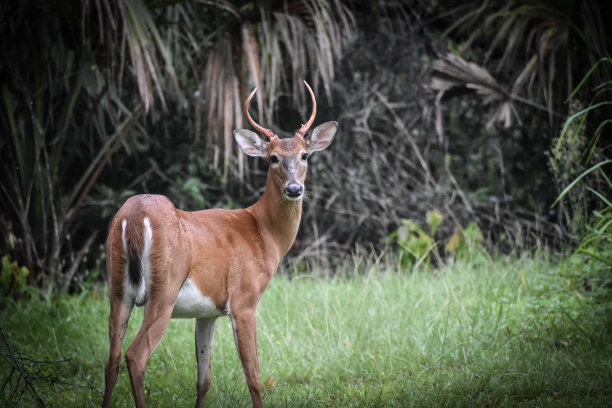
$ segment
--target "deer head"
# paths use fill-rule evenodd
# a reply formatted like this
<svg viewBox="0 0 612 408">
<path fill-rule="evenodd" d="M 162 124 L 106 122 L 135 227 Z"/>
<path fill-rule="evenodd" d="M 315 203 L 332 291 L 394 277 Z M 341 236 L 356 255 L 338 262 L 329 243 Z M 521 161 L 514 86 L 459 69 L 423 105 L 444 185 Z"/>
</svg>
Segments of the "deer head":
<svg viewBox="0 0 612 408">
<path fill-rule="evenodd" d="M 308 158 L 311 153 L 325 149 L 332 142 L 338 126 L 337 122 L 333 121 L 324 123 L 316 127 L 310 135 L 306 136 L 306 134 L 313 123 L 316 115 L 316 102 L 314 94 L 309 85 L 304 81 L 312 99 L 313 109 L 309 120 L 303 124 L 292 138 L 280 138 L 270 130 L 259 125 L 251 117 L 248 110 L 249 104 L 257 89 L 256 87 L 245 102 L 245 112 L 248 120 L 255 129 L 267 137 L 268 142 L 261 138 L 256 133 L 246 129 L 234 129 L 234 136 L 242 151 L 249 156 L 261 157 L 269 162 L 268 176 L 279 190 L 284 198 L 290 200 L 299 200 L 303 197 Z"/>
</svg>

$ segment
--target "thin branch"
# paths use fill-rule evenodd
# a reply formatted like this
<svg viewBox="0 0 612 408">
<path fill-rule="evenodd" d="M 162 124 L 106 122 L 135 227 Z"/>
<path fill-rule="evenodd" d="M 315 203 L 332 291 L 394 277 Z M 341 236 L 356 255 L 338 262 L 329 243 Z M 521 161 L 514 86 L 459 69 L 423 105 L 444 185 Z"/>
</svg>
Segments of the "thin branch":
<svg viewBox="0 0 612 408">
<path fill-rule="evenodd" d="M 36 388 L 27 372 L 25 370 L 20 356 L 15 355 L 15 350 L 11 346 L 5 334 L 4 330 L 0 326 L 0 334 L 2 335 L 2 339 L 6 348 L 7 352 L 5 355 L 3 352 L 2 356 L 13 368 L 19 372 L 19 376 L 18 380 L 23 379 L 28 387 L 32 393 L 38 407 L 45 407 L 45 405 L 41 398 L 37 393 Z"/>
<path fill-rule="evenodd" d="M 44 408 L 46 406 L 36 387 L 35 382 L 43 382 L 95 391 L 99 394 L 102 393 L 97 389 L 84 376 L 80 376 L 84 384 L 75 383 L 67 379 L 74 377 L 75 368 L 72 364 L 70 359 L 65 358 L 57 360 L 41 360 L 35 359 L 21 352 L 10 343 L 3 328 L 0 325 L 0 333 L 3 344 L 0 344 L 0 357 L 6 361 L 11 367 L 11 371 L 3 385 L 0 392 L 7 394 L 7 387 L 12 387 L 11 398 L 14 402 L 17 395 L 21 396 L 19 391 L 21 387 L 21 382 L 25 382 L 25 387 L 29 390 L 36 402 L 36 406 Z M 63 367 L 67 367 L 66 372 L 59 371 Z M 13 378 L 17 372 L 17 379 Z"/>
<path fill-rule="evenodd" d="M 88 253 L 90 247 L 94 240 L 97 235 L 98 231 L 96 229 L 89 237 L 85 243 L 81 248 L 77 254 L 70 268 L 65 274 L 63 278 L 63 282 L 61 290 L 61 293 L 66 293 L 67 289 L 71 282 L 73 277 L 81 263 L 82 258 Z"/>
<path fill-rule="evenodd" d="M 76 203 L 70 210 L 67 216 L 67 221 L 70 221 L 82 204 L 83 201 L 95 183 L 102 170 L 120 145 L 127 136 L 134 125 L 144 111 L 143 105 L 139 105 L 129 118 L 124 121 L 113 138 L 114 142 L 106 152 L 103 159 L 99 163 L 89 180 L 87 184 L 82 191 Z"/>
</svg>

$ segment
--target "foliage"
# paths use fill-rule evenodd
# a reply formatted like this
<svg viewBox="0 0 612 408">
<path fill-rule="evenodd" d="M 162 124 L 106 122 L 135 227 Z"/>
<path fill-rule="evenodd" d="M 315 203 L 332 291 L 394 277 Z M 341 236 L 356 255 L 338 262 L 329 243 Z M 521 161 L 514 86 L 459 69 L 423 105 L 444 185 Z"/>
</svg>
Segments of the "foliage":
<svg viewBox="0 0 612 408">
<path fill-rule="evenodd" d="M 608 57 L 601 59 L 592 66 L 569 97 L 573 109 L 568 116 L 558 139 L 555 140 L 549 154 L 550 163 L 558 184 L 566 187 L 552 205 L 560 203 L 561 210 L 576 234 L 584 234 L 584 226 L 589 224 L 588 219 L 591 208 L 597 209 L 610 203 L 606 198 L 612 189 L 603 167 L 609 162 L 610 153 L 608 125 L 612 122 L 610 113 L 612 88 L 609 82 L 599 83 L 595 74 L 600 71 L 612 72 L 612 59 Z M 595 81 L 595 96 L 587 108 L 583 108 L 575 102 L 575 96 L 589 80 Z M 598 197 L 595 205 L 588 195 L 594 195 Z M 586 135 L 589 130 L 593 132 L 589 139 Z M 599 124 L 594 126 L 599 119 Z"/>
<path fill-rule="evenodd" d="M 501 121 L 506 127 L 510 126 L 513 117 L 521 122 L 517 102 L 546 112 L 553 131 L 557 131 L 564 100 L 572 91 L 575 85 L 572 78 L 584 66 L 583 62 L 592 64 L 610 49 L 610 39 L 606 32 L 603 16 L 609 8 L 597 1 L 576 1 L 554 2 L 543 0 L 513 1 L 487 1 L 476 7 L 460 7 L 450 13 L 458 18 L 444 31 L 445 36 L 455 32 L 465 33 L 467 37 L 457 48 L 457 54 L 476 56 L 478 47 L 484 47 L 484 54 L 479 56 L 486 67 L 490 67 L 493 75 L 500 76 L 507 85 L 501 86 L 487 70 L 473 63 L 467 63 L 459 56 L 451 54 L 436 62 L 435 69 L 453 79 L 452 86 L 463 85 L 481 94 L 484 105 L 496 103 L 491 121 Z M 602 72 L 597 78 L 603 81 L 612 79 L 608 73 Z M 441 87 L 440 91 L 444 94 L 449 88 Z"/>
<path fill-rule="evenodd" d="M 611 371 L 610 305 L 590 296 L 591 292 L 571 282 L 544 253 L 518 259 L 505 258 L 476 263 L 462 261 L 440 268 L 435 275 L 421 269 L 408 275 L 396 267 L 394 260 L 369 262 L 362 257 L 344 266 L 360 270 L 349 278 L 320 279 L 309 276 L 274 279 L 262 299 L 258 318 L 260 359 L 265 403 L 269 406 L 308 407 L 385 406 L 536 406 L 546 407 L 605 406 L 608 400 Z M 63 370 L 73 370 L 72 386 L 35 381 L 39 396 L 47 405 L 99 406 L 108 347 L 106 332 L 108 308 L 105 291 L 99 290 L 68 297 L 36 298 L 0 309 L 0 320 L 9 342 L 32 359 L 48 361 L 71 359 Z M 148 403 L 153 406 L 189 406 L 195 399 L 196 368 L 194 351 L 193 320 L 180 319 L 171 321 L 166 334 L 148 362 L 146 381 Z M 213 382 L 206 401 L 211 406 L 250 406 L 250 399 L 236 351 L 229 319 L 222 318 L 217 321 L 212 367 Z M 12 395 L 5 381 L 11 367 L 0 357 L 1 400 L 5 406 L 34 406 L 30 391 Z M 133 406 L 126 366 L 122 362 L 113 401 L 116 406 Z M 142 318 L 142 307 L 131 317 L 125 347 L 135 336 Z"/>
<path fill-rule="evenodd" d="M 2 304 L 4 299 L 5 299 L 11 295 L 17 295 L 24 291 L 27 284 L 27 279 L 30 274 L 30 270 L 24 266 L 19 266 L 16 261 L 10 259 L 9 255 L 4 255 L 1 260 L 0 281 L 0 304 Z"/>
<path fill-rule="evenodd" d="M 396 239 L 398 247 L 398 252 L 399 264 L 405 269 L 411 267 L 417 268 L 422 262 L 429 266 L 430 260 L 429 253 L 435 249 L 435 241 L 433 237 L 423 231 L 418 224 L 411 220 L 402 220 L 402 225 L 394 232 L 388 236 L 388 240 Z"/>
<path fill-rule="evenodd" d="M 97 64 L 102 58 L 102 47 L 86 35 L 76 42 L 81 27 L 72 23 L 72 11 L 81 7 L 81 2 L 66 1 L 56 4 L 56 8 L 38 7 L 30 2 L 3 5 L 3 37 L 11 39 L 3 42 L 1 53 L 3 77 L 9 80 L 2 85 L 2 133 L 9 137 L 0 146 L 3 159 L 0 183 L 0 205 L 7 218 L 2 220 L 3 226 L 18 237 L 14 246 L 5 249 L 1 242 L 2 252 L 8 251 L 31 271 L 30 284 L 65 291 L 76 276 L 79 265 L 89 250 L 96 236 L 95 230 L 84 231 L 79 225 L 78 212 L 102 170 L 127 136 L 142 113 L 138 100 L 121 97 L 123 86 L 129 89 L 129 83 L 121 84 L 109 74 L 106 66 Z M 81 16 L 83 25 L 92 23 L 93 16 L 84 10 Z"/>
<path fill-rule="evenodd" d="M 284 120 L 282 107 L 288 102 L 305 117 L 309 108 L 302 83 L 304 78 L 313 84 L 314 89 L 325 89 L 328 99 L 335 75 L 335 62 L 342 56 L 344 43 L 352 36 L 354 26 L 352 14 L 341 1 L 304 0 L 287 2 L 244 2 L 227 3 L 213 11 L 217 27 L 210 34 L 208 40 L 214 42 L 207 52 L 203 75 L 198 87 L 195 109 L 195 138 L 199 139 L 204 132 L 207 142 L 215 148 L 212 158 L 217 168 L 217 163 L 223 163 L 223 177 L 227 178 L 233 156 L 237 150 L 233 145 L 232 129 L 243 127 L 243 103 L 246 98 L 246 87 L 255 86 L 261 90 L 256 94 L 258 113 L 258 121 L 273 129 L 278 125 L 289 125 L 297 128 L 297 120 L 293 123 Z M 238 173 L 242 176 L 245 171 L 244 157 L 238 153 Z M 287 102 L 283 94 L 292 95 Z M 188 25 L 195 25 L 196 21 L 188 21 Z"/>
<path fill-rule="evenodd" d="M 435 127 L 439 138 L 452 146 L 452 139 L 463 138 L 461 129 L 474 122 L 480 125 L 476 130 L 474 144 L 484 150 L 492 148 L 497 151 L 493 174 L 488 187 L 498 185 L 497 191 L 486 191 L 505 207 L 526 206 L 542 216 L 535 219 L 537 225 L 543 220 L 559 224 L 539 233 L 541 239 L 566 241 L 571 223 L 583 225 L 579 215 L 587 212 L 591 205 L 585 202 L 566 211 L 563 207 L 551 218 L 547 205 L 557 193 L 549 181 L 551 175 L 546 167 L 545 153 L 559 132 L 568 111 L 575 112 L 578 106 L 588 104 L 594 93 L 584 88 L 574 91 L 577 76 L 582 75 L 584 66 L 592 64 L 611 50 L 610 31 L 602 17 L 610 13 L 610 4 L 594 1 L 578 2 L 520 1 L 493 1 L 464 5 L 449 12 L 449 23 L 443 34 L 447 40 L 432 65 L 431 78 L 428 83 Z M 583 123 L 567 131 L 562 150 L 556 150 L 558 168 L 553 170 L 555 177 L 574 177 L 582 170 L 579 158 L 585 146 Z M 612 79 L 611 70 L 601 69 L 592 74 L 597 83 L 607 83 Z M 564 101 L 572 93 L 572 103 L 569 107 Z M 453 117 L 464 116 L 459 122 Z M 525 172 L 525 165 L 530 167 L 529 173 Z M 467 174 L 468 181 L 475 178 Z M 459 173 L 457 179 L 466 177 Z"/>
<path fill-rule="evenodd" d="M 415 270 L 422 264 L 429 267 L 433 257 L 440 262 L 440 255 L 437 242 L 434 237 L 438 228 L 443 221 L 443 216 L 438 210 L 426 212 L 426 219 L 428 227 L 428 234 L 415 221 L 407 219 L 402 220 L 402 225 L 385 239 L 386 244 L 393 243 L 397 245 L 398 262 L 401 268 Z M 443 248 L 445 254 L 449 260 L 458 260 L 476 262 L 481 262 L 487 259 L 487 252 L 483 245 L 483 233 L 475 222 L 470 222 L 465 229 L 460 226 L 456 227 L 452 235 L 446 239 L 446 243 Z"/>
<path fill-rule="evenodd" d="M 612 276 L 610 272 L 612 268 L 612 206 L 608 205 L 604 211 L 594 211 L 592 220 L 582 241 L 575 251 L 568 257 L 563 266 L 565 271 L 572 279 L 575 285 L 584 288 L 592 297 L 599 298 L 603 301 L 612 302 Z"/>
<path fill-rule="evenodd" d="M 579 175 L 565 187 L 553 204 L 558 204 L 569 198 L 574 212 L 575 231 L 580 233 L 581 241 L 575 251 L 565 262 L 566 272 L 576 279 L 582 279 L 579 283 L 592 292 L 592 296 L 602 296 L 610 302 L 610 289 L 612 282 L 610 271 L 612 267 L 612 204 L 610 197 L 612 186 L 608 171 L 612 161 L 609 157 L 610 146 L 602 145 L 604 131 L 608 129 L 612 119 L 609 107 L 612 103 L 608 98 L 612 93 L 612 83 L 608 82 L 598 85 L 598 93 L 605 100 L 594 100 L 587 108 L 579 110 L 568 117 L 556 145 L 550 153 L 552 166 L 559 179 L 567 181 L 567 173 L 563 172 L 561 156 L 566 145 L 571 142 L 572 133 L 576 132 L 574 123 L 579 122 L 577 127 L 584 132 L 586 117 L 595 113 L 599 110 L 604 110 L 603 119 L 596 128 L 585 149 L 577 160 L 582 164 L 592 166 Z M 575 95 L 597 69 L 612 68 L 612 59 L 608 57 L 600 60 L 592 67 L 572 94 Z M 588 207 L 582 203 L 588 200 L 587 194 L 595 199 L 597 203 L 588 218 L 583 215 Z"/>
<path fill-rule="evenodd" d="M 446 253 L 454 257 L 454 259 L 475 262 L 482 262 L 487 259 L 487 252 L 484 246 L 484 240 L 483 233 L 475 222 L 470 222 L 466 228 L 464 229 L 460 227 L 456 229 L 452 236 L 448 240 L 444 248 Z"/>
<path fill-rule="evenodd" d="M 405 269 L 409 267 L 417 268 L 421 263 L 425 262 L 425 266 L 430 264 L 430 258 L 429 254 L 437 248 L 433 237 L 438 227 L 443 222 L 443 217 L 440 211 L 427 211 L 426 218 L 429 229 L 429 234 L 423 231 L 419 225 L 412 220 L 404 219 L 400 227 L 386 238 L 387 243 L 395 241 L 398 247 L 398 256 L 400 266 Z"/>
<path fill-rule="evenodd" d="M 425 226 L 427 210 L 438 207 L 447 222 L 440 226 L 440 236 L 449 237 L 473 221 L 482 232 L 484 244 L 490 249 L 508 251 L 559 244 L 567 239 L 567 230 L 557 225 L 556 214 L 548 208 L 557 193 L 545 155 L 556 132 L 549 122 L 547 109 L 542 101 L 525 94 L 510 94 L 507 90 L 507 76 L 484 64 L 476 64 L 471 60 L 483 57 L 487 36 L 475 38 L 459 55 L 449 56 L 447 49 L 464 41 L 464 30 L 452 30 L 443 44 L 438 40 L 436 27 L 449 27 L 458 13 L 440 16 L 442 9 L 426 9 L 404 5 L 408 12 L 404 15 L 397 4 L 386 2 L 379 8 L 363 13 L 355 12 L 358 27 L 362 29 L 343 62 L 334 98 L 340 122 L 340 134 L 334 143 L 333 160 L 326 160 L 322 170 L 314 172 L 316 187 L 311 196 L 302 231 L 316 243 L 322 258 L 350 253 L 355 244 L 366 246 L 381 242 L 407 219 Z M 512 117 L 513 109 L 523 118 L 521 122 L 511 120 L 507 128 L 491 116 L 500 109 Z M 436 135 L 436 108 L 443 117 L 445 131 Z M 443 80 L 455 83 L 442 94 L 432 84 Z M 511 73 L 520 71 L 515 64 L 503 64 L 503 68 Z M 472 33 L 479 22 L 471 19 L 465 30 Z M 501 54 L 494 51 L 488 61 L 496 63 Z M 379 19 L 377 24 L 365 24 L 361 19 L 373 20 L 371 16 Z M 437 25 L 425 25 L 433 17 L 439 18 Z M 487 11 L 501 3 L 489 3 Z M 386 49 L 403 51 L 382 53 Z M 537 74 L 529 81 L 539 81 Z M 315 214 L 320 207 L 326 210 Z M 483 107 L 483 100 L 491 102 Z"/>
</svg>

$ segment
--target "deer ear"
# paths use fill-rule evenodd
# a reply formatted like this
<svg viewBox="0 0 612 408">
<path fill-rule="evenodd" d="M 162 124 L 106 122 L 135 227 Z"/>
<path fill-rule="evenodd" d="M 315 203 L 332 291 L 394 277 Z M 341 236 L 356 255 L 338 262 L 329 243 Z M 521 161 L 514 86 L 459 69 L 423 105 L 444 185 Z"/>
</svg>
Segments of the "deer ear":
<svg viewBox="0 0 612 408">
<path fill-rule="evenodd" d="M 257 134 L 249 130 L 243 129 L 236 129 L 233 133 L 235 139 L 238 144 L 243 152 L 248 155 L 254 157 L 267 157 L 268 153 L 268 148 L 269 142 L 266 142 L 260 138 Z"/>
<path fill-rule="evenodd" d="M 326 122 L 320 125 L 315 128 L 310 136 L 306 138 L 306 141 L 309 152 L 314 152 L 323 150 L 329 146 L 333 140 L 336 133 L 338 127 L 338 123 L 334 121 L 329 121 L 331 122 Z"/>
</svg>

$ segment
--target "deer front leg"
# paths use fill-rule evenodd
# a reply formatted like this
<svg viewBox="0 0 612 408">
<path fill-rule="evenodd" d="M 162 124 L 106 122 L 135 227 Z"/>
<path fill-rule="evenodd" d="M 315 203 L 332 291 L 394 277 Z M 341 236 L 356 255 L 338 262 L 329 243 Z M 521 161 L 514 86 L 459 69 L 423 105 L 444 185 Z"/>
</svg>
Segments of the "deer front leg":
<svg viewBox="0 0 612 408">
<path fill-rule="evenodd" d="M 256 318 L 255 310 L 249 310 L 239 313 L 232 313 L 231 318 L 237 350 L 241 361 L 251 396 L 254 408 L 263 408 L 263 403 L 261 391 L 260 374 L 257 351 Z"/>
<path fill-rule="evenodd" d="M 202 407 L 207 392 L 211 382 L 211 356 L 212 352 L 216 317 L 210 318 L 200 318 L 196 319 L 195 338 L 196 351 L 198 375 L 197 380 L 197 397 L 195 407 L 198 408 Z"/>
</svg>

